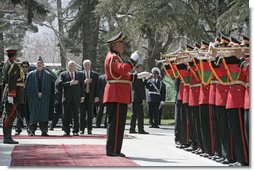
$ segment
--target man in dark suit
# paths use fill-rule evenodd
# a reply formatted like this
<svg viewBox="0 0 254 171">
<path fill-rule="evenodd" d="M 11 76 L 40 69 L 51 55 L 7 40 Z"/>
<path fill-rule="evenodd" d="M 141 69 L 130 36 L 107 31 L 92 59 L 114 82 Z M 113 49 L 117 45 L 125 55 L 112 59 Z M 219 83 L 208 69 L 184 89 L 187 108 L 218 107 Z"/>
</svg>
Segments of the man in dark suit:
<svg viewBox="0 0 254 171">
<path fill-rule="evenodd" d="M 84 95 L 85 98 L 83 103 L 81 103 L 80 108 L 81 109 L 80 116 L 80 128 L 81 134 L 84 134 L 85 127 L 87 127 L 88 134 L 92 134 L 92 126 L 94 103 L 98 102 L 98 91 L 97 89 L 98 75 L 96 72 L 91 70 L 91 61 L 87 59 L 83 61 L 83 65 L 84 71 L 82 71 L 83 77 L 84 78 L 83 85 L 85 86 Z"/>
<path fill-rule="evenodd" d="M 98 88 L 99 106 L 98 104 L 99 109 L 96 120 L 96 127 L 98 127 L 98 129 L 101 125 L 102 118 L 104 113 L 104 109 L 106 105 L 103 102 L 103 97 L 106 84 L 106 75 L 104 74 L 102 75 L 100 75 L 98 79 Z M 104 127 L 106 128 L 107 126 L 107 113 L 105 117 Z"/>
<path fill-rule="evenodd" d="M 82 74 L 76 71 L 75 70 L 75 62 L 73 61 L 69 61 L 68 64 L 68 71 L 66 71 L 60 74 L 59 82 L 56 85 L 62 87 L 63 94 L 63 98 L 62 98 L 64 110 L 62 119 L 63 123 L 63 129 L 65 133 L 64 136 L 70 136 L 70 124 L 73 116 L 74 121 L 73 132 L 73 136 L 78 136 L 79 128 L 79 114 L 78 116 L 79 111 L 79 107 L 80 103 L 83 103 L 84 99 L 84 89 L 83 78 Z"/>
<path fill-rule="evenodd" d="M 130 128 L 130 133 L 137 133 L 135 129 L 136 125 L 136 121 L 138 118 L 138 133 L 141 134 L 149 134 L 148 132 L 144 131 L 144 114 L 143 105 L 145 102 L 146 98 L 145 89 L 145 85 L 142 79 L 136 79 L 132 84 L 132 94 L 133 92 L 132 98 L 133 96 L 132 103 L 132 112 Z M 144 70 L 142 64 L 140 64 L 136 66 L 136 72 L 139 73 L 143 71 Z"/>
<path fill-rule="evenodd" d="M 160 71 L 159 68 L 155 67 L 153 68 L 152 69 L 152 79 L 146 80 L 145 83 L 146 87 L 148 90 L 148 96 L 147 100 L 149 108 L 149 118 L 150 128 L 159 128 L 158 123 L 159 125 L 158 118 L 159 107 L 165 104 L 165 92 L 163 92 L 165 89 L 161 87 L 163 86 L 162 81 L 159 80 Z"/>
</svg>

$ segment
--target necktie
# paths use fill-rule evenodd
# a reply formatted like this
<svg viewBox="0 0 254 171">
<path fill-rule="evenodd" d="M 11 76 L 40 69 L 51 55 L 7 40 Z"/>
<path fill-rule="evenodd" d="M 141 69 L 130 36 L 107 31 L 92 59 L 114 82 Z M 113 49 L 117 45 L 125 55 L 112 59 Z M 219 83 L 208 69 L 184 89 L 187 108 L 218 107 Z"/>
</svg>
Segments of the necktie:
<svg viewBox="0 0 254 171">
<path fill-rule="evenodd" d="M 74 76 L 72 71 L 71 74 L 71 80 L 73 80 Z"/>
<path fill-rule="evenodd" d="M 89 93 L 90 89 L 89 91 L 89 83 L 87 83 L 86 86 L 86 93 Z M 86 72 L 86 78 L 89 79 L 90 77 L 89 76 L 89 72 Z"/>
</svg>

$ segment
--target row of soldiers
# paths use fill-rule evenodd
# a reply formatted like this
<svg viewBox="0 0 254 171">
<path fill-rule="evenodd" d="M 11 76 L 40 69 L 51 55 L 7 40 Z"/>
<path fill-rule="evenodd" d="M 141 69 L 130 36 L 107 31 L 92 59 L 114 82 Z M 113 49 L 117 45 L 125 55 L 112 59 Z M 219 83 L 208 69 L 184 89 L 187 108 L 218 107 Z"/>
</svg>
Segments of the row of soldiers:
<svg viewBox="0 0 254 171">
<path fill-rule="evenodd" d="M 249 48 L 249 38 L 243 35 L 241 42 L 232 37 L 223 36 L 216 38 L 214 42 L 209 43 L 205 41 L 201 41 L 201 45 L 196 43 L 194 47 L 188 44 L 185 52 L 177 52 L 173 54 L 163 55 L 161 56 L 167 59 L 160 60 L 162 61 L 165 73 L 178 84 L 178 89 L 176 107 L 175 141 L 178 145 L 177 147 L 223 163 L 233 165 L 249 165 Z"/>
</svg>

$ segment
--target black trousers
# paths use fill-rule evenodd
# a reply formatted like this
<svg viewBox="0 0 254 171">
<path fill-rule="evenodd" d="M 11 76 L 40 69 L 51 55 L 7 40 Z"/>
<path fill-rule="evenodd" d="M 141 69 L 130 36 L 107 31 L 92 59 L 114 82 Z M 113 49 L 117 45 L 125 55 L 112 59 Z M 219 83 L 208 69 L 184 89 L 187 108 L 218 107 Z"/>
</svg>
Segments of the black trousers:
<svg viewBox="0 0 254 171">
<path fill-rule="evenodd" d="M 217 106 L 217 111 L 218 115 L 217 115 L 220 132 L 220 137 L 223 147 L 222 149 L 224 149 L 226 154 L 222 156 L 225 158 L 225 157 L 230 161 L 232 162 L 235 161 L 235 157 L 234 153 L 233 142 L 232 135 L 229 127 L 229 123 L 228 112 L 225 107 L 226 106 Z"/>
<path fill-rule="evenodd" d="M 60 104 L 56 104 L 55 107 L 56 112 L 54 112 L 54 113 L 51 126 L 53 128 L 55 128 L 58 122 L 60 117 L 62 117 L 62 111 L 63 111 L 62 107 L 62 103 L 58 103 Z"/>
<path fill-rule="evenodd" d="M 47 133 L 48 131 L 48 122 L 39 122 L 39 127 L 42 133 Z M 34 124 L 30 124 L 29 129 L 30 127 L 30 131 L 34 133 L 37 129 L 38 126 L 37 123 L 32 123 Z"/>
<path fill-rule="evenodd" d="M 163 109 L 163 107 L 162 105 L 158 111 L 158 124 L 161 125 L 161 121 Z"/>
<path fill-rule="evenodd" d="M 201 129 L 202 141 L 205 152 L 210 155 L 214 155 L 214 138 L 213 134 L 212 119 L 212 112 L 208 104 L 201 104 L 199 110 Z"/>
<path fill-rule="evenodd" d="M 18 113 L 17 117 L 16 130 L 15 128 L 16 132 L 21 133 L 22 131 L 23 126 L 24 128 L 24 118 L 28 127 L 29 126 L 26 114 L 25 104 L 20 104 L 17 109 Z"/>
<path fill-rule="evenodd" d="M 64 132 L 69 134 L 70 132 L 70 124 L 72 123 L 72 119 L 74 120 L 73 131 L 73 133 L 78 133 L 79 131 L 79 112 L 78 114 L 80 105 L 79 103 L 64 103 L 63 106 L 64 106 L 63 117 L 62 116 L 63 128 Z"/>
<path fill-rule="evenodd" d="M 226 151 L 224 150 L 222 150 L 223 145 L 222 147 L 221 133 L 221 129 L 219 123 L 218 113 L 217 106 L 213 105 L 210 105 L 210 109 L 212 112 L 212 123 L 214 139 L 214 146 L 215 152 L 216 152 L 218 156 L 222 157 L 222 151 Z"/>
<path fill-rule="evenodd" d="M 136 125 L 136 121 L 138 118 L 138 132 L 140 132 L 144 131 L 144 115 L 143 104 L 140 102 L 133 102 L 132 105 L 132 111 L 131 120 L 130 127 L 130 131 L 135 131 Z"/>
<path fill-rule="evenodd" d="M 125 126 L 127 113 L 127 104 L 116 103 L 114 102 L 109 102 L 111 103 L 106 103 L 107 109 L 107 113 L 109 118 L 108 123 L 107 135 L 108 135 L 107 139 L 106 148 L 106 152 L 109 153 L 114 153 L 119 154 L 121 153 L 122 143 L 123 142 Z"/>
<path fill-rule="evenodd" d="M 80 131 L 84 131 L 85 129 L 86 127 L 88 131 L 92 131 L 92 122 L 94 114 L 93 112 L 94 106 L 94 102 L 87 101 L 85 98 L 85 102 L 79 105 L 81 106 L 80 109 Z"/>
<path fill-rule="evenodd" d="M 235 108 L 233 109 L 228 109 L 229 115 L 229 124 L 233 139 L 234 143 L 234 148 L 235 152 L 236 160 L 241 163 L 249 163 L 249 152 L 246 139 L 245 140 L 244 125 L 244 109 L 242 108 Z"/>
<path fill-rule="evenodd" d="M 3 127 L 3 131 L 4 139 L 11 139 L 11 135 L 14 119 L 15 121 L 16 115 L 16 109 L 19 108 L 19 105 L 14 105 L 7 102 L 6 104 L 5 102 L 6 117 L 4 118 Z"/>
<path fill-rule="evenodd" d="M 158 112 L 160 103 L 158 102 L 148 102 L 149 110 L 149 122 L 153 127 L 153 125 L 158 126 Z"/>
<path fill-rule="evenodd" d="M 182 104 L 182 100 L 177 100 L 175 106 L 175 132 L 174 130 L 175 138 L 175 142 L 179 142 L 180 141 L 181 133 L 181 118 Z"/>
<path fill-rule="evenodd" d="M 181 114 L 181 134 L 180 143 L 183 145 L 189 145 L 190 141 L 189 143 L 189 131 L 188 122 L 189 108 L 188 104 L 183 104 Z"/>
<path fill-rule="evenodd" d="M 99 127 L 101 126 L 102 118 L 104 114 L 104 109 L 106 106 L 107 105 L 101 102 L 99 102 L 98 107 L 99 108 L 98 111 L 96 119 L 96 126 Z M 107 125 L 107 112 L 105 115 L 104 127 L 108 126 Z"/>
<path fill-rule="evenodd" d="M 189 106 L 189 110 L 188 123 L 189 131 L 189 135 L 191 142 L 192 146 L 194 147 L 198 147 L 199 145 L 197 128 L 196 115 L 199 115 L 199 106 Z"/>
<path fill-rule="evenodd" d="M 249 109 L 245 109 L 244 117 L 244 121 L 245 135 L 248 147 L 249 147 Z"/>
</svg>

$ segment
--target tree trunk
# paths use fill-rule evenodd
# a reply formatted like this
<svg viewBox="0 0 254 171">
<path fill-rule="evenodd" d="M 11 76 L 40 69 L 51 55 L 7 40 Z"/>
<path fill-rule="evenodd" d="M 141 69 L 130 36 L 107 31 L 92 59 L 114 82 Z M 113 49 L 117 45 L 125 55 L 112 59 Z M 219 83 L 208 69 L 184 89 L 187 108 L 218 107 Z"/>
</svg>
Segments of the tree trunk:
<svg viewBox="0 0 254 171">
<path fill-rule="evenodd" d="M 91 60 L 93 69 L 96 70 L 97 49 L 98 40 L 99 26 L 99 20 L 95 15 L 93 12 L 93 11 L 98 3 L 98 1 L 96 0 L 94 1 L 84 0 L 82 5 L 83 9 L 84 17 L 82 29 L 83 50 L 83 54 L 82 61 L 86 59 L 87 59 Z"/>
<path fill-rule="evenodd" d="M 4 61 L 4 45 L 3 32 L 0 32 L 0 62 Z"/>
<path fill-rule="evenodd" d="M 66 68 L 66 55 L 65 48 L 63 46 L 63 40 L 62 42 L 63 38 L 64 33 L 63 22 L 62 8 L 62 4 L 61 0 L 57 0 L 57 4 L 58 18 L 58 22 L 59 34 L 60 32 L 59 37 L 59 42 L 60 42 L 62 43 L 59 43 L 60 51 L 61 64 L 62 68 Z"/>
</svg>

